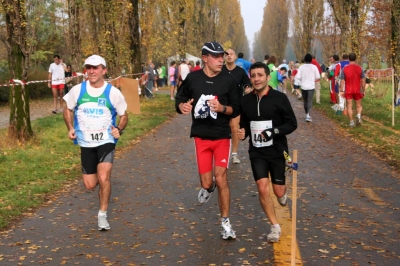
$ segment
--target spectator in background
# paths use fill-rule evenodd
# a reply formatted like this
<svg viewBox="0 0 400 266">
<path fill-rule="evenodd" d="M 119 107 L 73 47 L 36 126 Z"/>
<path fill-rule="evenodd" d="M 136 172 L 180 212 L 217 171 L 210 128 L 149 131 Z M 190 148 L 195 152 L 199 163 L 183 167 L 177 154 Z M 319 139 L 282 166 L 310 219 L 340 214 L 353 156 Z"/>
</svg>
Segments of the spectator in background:
<svg viewBox="0 0 400 266">
<path fill-rule="evenodd" d="M 267 65 L 268 65 L 268 61 L 270 57 L 269 55 L 265 55 L 264 58 L 264 59 L 263 63 Z"/>
<path fill-rule="evenodd" d="M 284 67 L 281 68 L 281 69 L 271 72 L 269 82 L 268 80 L 268 85 L 275 90 L 277 90 L 279 89 L 279 85 L 283 86 L 286 72 L 286 68 Z M 285 92 L 286 94 L 286 91 Z"/>
<path fill-rule="evenodd" d="M 60 112 L 63 112 L 63 95 L 65 83 L 65 71 L 67 71 L 67 67 L 66 66 L 63 62 L 59 55 L 55 54 L 53 57 L 54 61 L 50 66 L 48 72 L 48 87 L 52 89 L 53 97 L 54 108 L 52 112 L 53 114 L 57 114 L 57 99 L 59 96 L 60 106 Z"/>
<path fill-rule="evenodd" d="M 342 61 L 340 61 L 340 66 L 342 71 L 344 67 L 350 63 L 349 59 L 349 55 L 347 54 L 343 54 L 342 57 Z"/>
<path fill-rule="evenodd" d="M 320 75 L 317 67 L 311 63 L 312 59 L 312 54 L 306 54 L 304 60 L 305 63 L 299 67 L 298 71 L 295 78 L 295 84 L 299 84 L 301 88 L 302 95 L 304 103 L 304 108 L 306 115 L 305 122 L 312 122 L 312 117 L 311 119 L 310 113 L 312 106 L 313 97 L 315 89 L 315 81 L 320 79 Z"/>
<path fill-rule="evenodd" d="M 253 58 L 250 60 L 251 64 L 253 64 L 257 61 Z"/>
<path fill-rule="evenodd" d="M 236 54 L 234 50 L 230 48 L 226 51 L 225 60 L 226 64 L 222 68 L 222 72 L 226 72 L 233 76 L 237 83 L 237 87 L 238 93 L 239 99 L 238 97 L 239 103 L 242 97 L 244 92 L 248 94 L 251 90 L 250 80 L 245 70 L 235 64 Z M 232 154 L 232 162 L 235 164 L 241 163 L 238 154 L 239 139 L 237 135 L 237 132 L 239 128 L 240 116 L 239 114 L 236 118 L 231 118 L 230 123 L 231 130 L 232 134 L 231 138 L 232 148 L 231 150 Z"/>
<path fill-rule="evenodd" d="M 326 70 L 326 66 L 323 61 L 320 66 L 322 71 L 321 76 L 321 78 L 324 78 L 325 76 Z"/>
<path fill-rule="evenodd" d="M 190 69 L 187 63 L 189 62 L 189 61 L 183 58 L 181 59 L 181 63 L 178 68 L 178 74 L 177 87 L 179 87 L 181 83 L 185 80 L 187 75 L 190 73 Z"/>
<path fill-rule="evenodd" d="M 201 70 L 200 63 L 200 61 L 196 61 L 195 65 L 196 63 L 196 66 L 191 70 L 194 71 Z"/>
<path fill-rule="evenodd" d="M 292 81 L 291 82 L 293 85 L 295 95 L 297 96 L 300 101 L 301 98 L 302 97 L 299 83 L 295 78 L 298 71 L 298 68 L 301 66 L 299 65 L 301 64 L 297 63 L 295 64 L 294 64 L 291 77 Z"/>
<path fill-rule="evenodd" d="M 69 63 L 67 66 L 67 70 L 65 72 L 65 80 L 64 95 L 67 94 L 72 87 L 72 73 L 71 66 Z"/>
<path fill-rule="evenodd" d="M 157 69 L 158 75 L 159 75 L 158 77 L 157 84 L 158 82 L 158 87 L 160 87 L 160 88 L 164 86 L 164 78 L 165 78 L 161 64 L 160 64 Z"/>
<path fill-rule="evenodd" d="M 236 65 L 242 68 L 246 71 L 247 75 L 249 75 L 249 71 L 251 64 L 252 63 L 248 61 L 243 58 L 244 56 L 244 55 L 241 51 L 239 54 L 238 52 L 238 57 L 236 61 L 235 62 Z"/>
<path fill-rule="evenodd" d="M 154 87 L 157 92 L 158 90 L 158 84 L 157 82 L 159 78 L 159 75 L 156 67 L 153 62 L 152 64 L 151 62 L 151 66 L 153 70 L 154 76 L 153 83 L 153 87 Z"/>
<path fill-rule="evenodd" d="M 175 100 L 175 95 L 176 81 L 175 77 L 176 67 L 176 63 L 177 62 L 173 61 L 170 63 L 169 72 L 168 70 L 169 79 L 171 84 L 170 93 L 171 100 Z"/>
<path fill-rule="evenodd" d="M 277 60 L 275 56 L 270 56 L 267 62 L 267 65 L 270 70 L 270 72 L 277 70 L 276 66 L 275 66 L 277 62 Z"/>
<path fill-rule="evenodd" d="M 366 84 L 363 70 L 360 66 L 356 64 L 356 53 L 350 53 L 348 57 L 350 61 L 342 70 L 340 76 L 340 93 L 345 97 L 346 101 L 346 106 L 348 117 L 350 121 L 350 127 L 361 126 L 361 120 L 362 106 L 361 101 L 364 96 Z M 356 105 L 356 110 L 357 114 L 355 123 L 354 124 L 353 115 L 352 105 L 353 99 Z"/>
<path fill-rule="evenodd" d="M 163 86 L 167 86 L 168 82 L 168 77 L 166 68 L 163 64 L 161 67 L 164 79 L 163 77 Z"/>
<path fill-rule="evenodd" d="M 370 87 L 371 92 L 373 92 L 374 84 L 372 83 L 372 79 L 369 75 L 369 74 L 368 70 L 364 70 L 364 74 L 366 79 L 365 80 L 366 85 L 365 90 L 366 90 Z"/>
<path fill-rule="evenodd" d="M 330 57 L 330 59 L 331 65 L 329 66 L 328 73 L 328 78 L 330 82 L 330 93 L 331 103 L 336 105 L 337 104 L 338 104 L 339 97 L 338 92 L 339 94 L 338 81 L 338 77 L 340 73 L 340 68 L 339 57 L 336 53 Z"/>
<path fill-rule="evenodd" d="M 316 103 L 319 104 L 320 104 L 320 89 L 321 91 L 320 79 L 316 80 L 315 81 L 315 85 Z M 312 56 L 312 59 L 311 64 L 315 65 L 317 68 L 320 75 L 321 77 L 322 71 L 322 70 L 319 64 L 315 58 L 315 56 Z"/>
<path fill-rule="evenodd" d="M 151 99 L 153 98 L 153 88 L 155 76 L 154 73 L 153 65 L 152 61 L 148 61 L 148 66 L 146 70 L 147 77 L 145 90 L 145 94 L 146 98 Z"/>
<path fill-rule="evenodd" d="M 180 63 L 178 62 L 175 66 L 175 72 L 174 76 L 175 80 L 175 87 L 176 91 L 177 91 L 179 79 L 179 67 Z"/>
</svg>

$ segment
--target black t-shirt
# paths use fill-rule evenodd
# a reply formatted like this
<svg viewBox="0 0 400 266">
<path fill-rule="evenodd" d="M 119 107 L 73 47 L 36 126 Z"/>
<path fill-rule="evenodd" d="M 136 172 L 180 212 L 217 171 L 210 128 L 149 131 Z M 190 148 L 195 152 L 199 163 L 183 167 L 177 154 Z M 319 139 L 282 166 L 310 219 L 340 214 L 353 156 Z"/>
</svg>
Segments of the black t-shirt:
<svg viewBox="0 0 400 266">
<path fill-rule="evenodd" d="M 208 77 L 204 72 L 204 70 L 200 70 L 189 73 L 177 91 L 175 106 L 178 113 L 180 113 L 179 104 L 187 102 L 191 99 L 194 99 L 192 112 L 192 124 L 190 137 L 198 137 L 204 139 L 213 140 L 231 138 L 231 131 L 229 123 L 231 118 L 236 117 L 239 113 L 239 108 L 240 104 L 236 81 L 231 75 L 225 72 L 220 72 L 216 77 Z M 203 118 L 195 118 L 194 114 L 197 103 L 202 95 L 213 95 L 217 97 L 221 105 L 233 107 L 233 113 L 230 115 L 226 115 L 222 113 L 217 113 L 216 119 L 209 115 Z"/>
<path fill-rule="evenodd" d="M 224 65 L 222 69 L 223 72 L 226 72 L 232 75 L 236 81 L 238 85 L 238 93 L 240 98 L 240 100 L 243 95 L 245 87 L 250 86 L 251 86 L 251 83 L 249 78 L 245 70 L 237 65 L 234 69 L 230 70 Z"/>
</svg>

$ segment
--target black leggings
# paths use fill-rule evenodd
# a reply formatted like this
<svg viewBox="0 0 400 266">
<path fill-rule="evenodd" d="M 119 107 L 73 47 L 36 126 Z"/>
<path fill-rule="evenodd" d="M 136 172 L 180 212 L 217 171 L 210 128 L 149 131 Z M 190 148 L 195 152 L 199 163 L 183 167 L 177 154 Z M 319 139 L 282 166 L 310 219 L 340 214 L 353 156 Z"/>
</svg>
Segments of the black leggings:
<svg viewBox="0 0 400 266">
<path fill-rule="evenodd" d="M 311 89 L 313 90 L 303 90 L 301 91 L 303 99 L 304 105 L 304 109 L 306 114 L 309 114 L 310 110 L 311 110 L 313 98 L 315 90 L 316 89 Z"/>
</svg>

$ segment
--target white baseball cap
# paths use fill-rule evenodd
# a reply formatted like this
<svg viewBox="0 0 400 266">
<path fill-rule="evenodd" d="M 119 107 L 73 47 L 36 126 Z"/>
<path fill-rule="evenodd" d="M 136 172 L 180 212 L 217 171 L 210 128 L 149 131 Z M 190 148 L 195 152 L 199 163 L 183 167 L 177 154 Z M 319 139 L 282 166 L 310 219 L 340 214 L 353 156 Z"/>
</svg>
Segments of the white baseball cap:
<svg viewBox="0 0 400 266">
<path fill-rule="evenodd" d="M 102 57 L 98 55 L 90 55 L 85 61 L 83 67 L 87 66 L 85 65 L 90 65 L 94 66 L 103 65 L 105 67 L 106 67 L 106 63 L 103 57 Z"/>
</svg>

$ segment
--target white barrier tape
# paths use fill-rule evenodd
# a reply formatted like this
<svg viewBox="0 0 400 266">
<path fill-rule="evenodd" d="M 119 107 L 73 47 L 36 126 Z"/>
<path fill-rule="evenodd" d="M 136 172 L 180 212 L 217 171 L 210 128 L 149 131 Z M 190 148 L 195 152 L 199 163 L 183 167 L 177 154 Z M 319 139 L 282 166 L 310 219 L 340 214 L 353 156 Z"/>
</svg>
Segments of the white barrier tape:
<svg viewBox="0 0 400 266">
<path fill-rule="evenodd" d="M 44 80 L 30 81 L 26 82 L 18 79 L 12 79 L 11 78 L 10 83 L 2 84 L 0 84 L 0 87 L 6 87 L 16 85 L 27 85 L 33 83 L 47 83 L 53 81 L 51 80 Z M 111 81 L 116 80 L 121 77 L 132 76 L 136 76 L 144 74 L 142 73 L 136 73 L 132 74 L 126 74 L 119 76 L 115 78 L 106 80 L 106 82 L 110 82 Z M 63 79 L 56 79 L 59 80 L 67 80 L 76 78 L 81 76 L 85 76 L 87 75 L 82 73 L 78 72 L 73 73 L 75 74 L 74 76 L 65 78 Z"/>
</svg>

